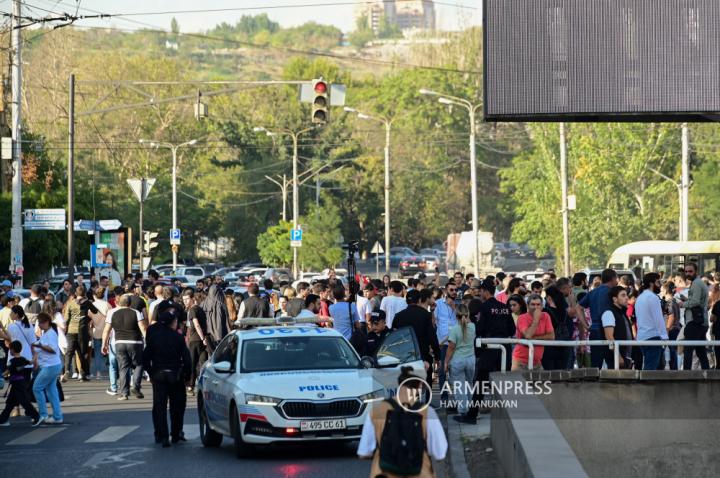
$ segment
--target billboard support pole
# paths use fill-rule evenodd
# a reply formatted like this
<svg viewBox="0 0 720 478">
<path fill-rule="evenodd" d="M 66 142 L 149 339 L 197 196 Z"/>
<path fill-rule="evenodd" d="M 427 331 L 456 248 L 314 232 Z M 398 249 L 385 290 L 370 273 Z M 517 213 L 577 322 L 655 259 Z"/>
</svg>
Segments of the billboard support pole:
<svg viewBox="0 0 720 478">
<path fill-rule="evenodd" d="M 565 277 L 570 277 L 570 251 L 569 230 L 568 192 L 567 150 L 566 148 L 565 123 L 562 121 L 559 125 L 560 166 L 561 186 L 561 200 L 562 204 L 561 208 L 563 231 L 563 265 Z"/>
<path fill-rule="evenodd" d="M 682 123 L 682 145 L 681 186 L 681 201 L 680 205 L 681 209 L 681 241 L 689 241 L 689 189 L 690 185 L 689 174 L 689 131 L 687 123 Z"/>
</svg>

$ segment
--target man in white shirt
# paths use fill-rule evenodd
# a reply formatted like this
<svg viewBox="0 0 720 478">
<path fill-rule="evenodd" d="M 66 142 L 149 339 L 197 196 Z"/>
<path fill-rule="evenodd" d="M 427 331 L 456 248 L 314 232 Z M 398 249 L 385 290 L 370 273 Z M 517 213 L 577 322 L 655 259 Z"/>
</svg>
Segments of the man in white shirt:
<svg viewBox="0 0 720 478">
<path fill-rule="evenodd" d="M 372 308 L 372 300 L 375 296 L 376 292 L 374 285 L 369 283 L 364 287 L 362 296 L 358 294 L 356 300 L 357 311 L 360 318 L 360 322 L 370 324 L 370 315 L 373 311 Z"/>
<path fill-rule="evenodd" d="M 661 302 L 658 294 L 661 288 L 660 277 L 658 273 L 648 273 L 643 277 L 642 286 L 642 292 L 638 298 L 635 305 L 635 312 L 637 323 L 637 340 L 642 341 L 653 340 L 668 340 L 668 335 L 662 310 Z M 643 355 L 643 370 L 657 370 L 659 366 L 663 348 L 658 346 L 641 346 L 641 350 Z"/>
<path fill-rule="evenodd" d="M 41 311 L 44 301 L 41 296 L 42 288 L 40 284 L 36 284 L 31 287 L 30 294 L 30 298 L 23 298 L 19 303 L 20 307 L 22 307 L 26 312 L 30 311 L 33 316 L 28 318 L 34 323 L 34 316 Z M 37 305 L 32 308 L 28 309 L 28 305 L 37 302 Z M 33 308 L 38 310 L 34 312 Z"/>
<path fill-rule="evenodd" d="M 320 310 L 320 296 L 313 294 L 309 294 L 305 299 L 305 307 L 295 318 L 315 318 Z"/>
<path fill-rule="evenodd" d="M 407 303 L 403 296 L 403 284 L 399 281 L 391 281 L 389 285 L 388 296 L 384 297 L 379 308 L 386 313 L 386 324 L 388 328 L 392 329 L 392 321 L 397 313 L 407 308 Z"/>
</svg>

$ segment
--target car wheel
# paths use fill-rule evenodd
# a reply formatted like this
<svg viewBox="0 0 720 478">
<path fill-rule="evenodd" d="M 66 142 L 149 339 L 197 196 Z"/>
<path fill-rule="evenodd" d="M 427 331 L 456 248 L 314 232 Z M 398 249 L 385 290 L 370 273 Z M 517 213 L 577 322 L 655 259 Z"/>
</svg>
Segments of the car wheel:
<svg viewBox="0 0 720 478">
<path fill-rule="evenodd" d="M 214 431 L 210 427 L 205 408 L 202 399 L 198 399 L 198 410 L 199 418 L 200 436 L 203 446 L 208 447 L 219 447 L 221 444 L 223 439 L 223 435 Z"/>
<path fill-rule="evenodd" d="M 247 458 L 251 456 L 253 449 L 252 445 L 250 445 L 243 440 L 239 419 L 239 415 L 234 405 L 231 407 L 232 423 L 232 427 L 231 431 L 234 442 L 235 453 L 237 458 Z"/>
</svg>

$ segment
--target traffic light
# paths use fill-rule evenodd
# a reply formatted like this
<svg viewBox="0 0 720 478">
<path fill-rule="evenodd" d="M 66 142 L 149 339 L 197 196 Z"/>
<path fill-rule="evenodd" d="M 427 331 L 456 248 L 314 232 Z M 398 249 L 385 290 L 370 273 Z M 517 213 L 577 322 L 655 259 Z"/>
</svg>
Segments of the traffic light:
<svg viewBox="0 0 720 478">
<path fill-rule="evenodd" d="M 327 82 L 321 78 L 313 80 L 312 84 L 313 88 L 312 117 L 312 123 L 317 124 L 325 124 L 328 119 L 328 109 L 329 103 L 328 99 L 329 87 Z"/>
<path fill-rule="evenodd" d="M 143 253 L 146 255 L 150 255 L 151 251 L 157 247 L 158 243 L 152 240 L 158 237 L 159 233 L 155 232 L 145 231 L 143 241 Z"/>
</svg>

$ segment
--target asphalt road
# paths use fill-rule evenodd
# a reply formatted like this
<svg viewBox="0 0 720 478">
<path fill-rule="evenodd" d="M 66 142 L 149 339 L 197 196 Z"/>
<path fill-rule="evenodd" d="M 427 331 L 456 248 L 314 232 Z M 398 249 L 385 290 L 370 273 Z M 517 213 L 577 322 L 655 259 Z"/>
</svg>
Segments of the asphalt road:
<svg viewBox="0 0 720 478">
<path fill-rule="evenodd" d="M 255 458 L 242 460 L 235 458 L 229 437 L 219 449 L 204 448 L 199 440 L 198 419 L 193 397 L 189 397 L 184 429 L 189 441 L 164 449 L 155 444 L 151 416 L 152 392 L 149 383 L 143 386 L 144 399 L 131 399 L 126 402 L 120 402 L 105 393 L 108 381 L 93 381 L 85 384 L 72 381 L 64 385 L 66 400 L 62 405 L 66 423 L 61 426 L 45 425 L 35 428 L 30 428 L 30 419 L 25 417 L 10 418 L 11 426 L 0 430 L 0 476 L 19 477 L 99 477 L 186 476 L 208 478 L 230 476 L 230 473 L 259 478 L 341 477 L 345 478 L 368 477 L 370 466 L 368 461 L 358 459 L 355 454 L 357 443 L 284 446 L 272 447 L 260 450 Z M 0 397 L 0 404 L 4 404 L 4 399 Z"/>
</svg>

